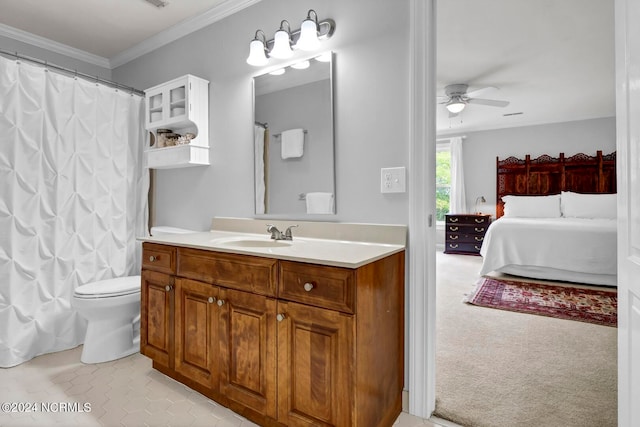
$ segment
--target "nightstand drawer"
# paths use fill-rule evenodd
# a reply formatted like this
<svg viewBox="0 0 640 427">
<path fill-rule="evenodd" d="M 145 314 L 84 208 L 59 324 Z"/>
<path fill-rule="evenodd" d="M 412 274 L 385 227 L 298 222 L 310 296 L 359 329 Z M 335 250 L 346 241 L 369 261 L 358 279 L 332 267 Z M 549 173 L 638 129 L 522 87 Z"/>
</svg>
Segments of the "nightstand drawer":
<svg viewBox="0 0 640 427">
<path fill-rule="evenodd" d="M 454 253 L 456 254 L 479 255 L 485 233 L 490 225 L 491 219 L 490 215 L 473 215 L 469 214 L 457 215 L 446 215 L 445 236 L 445 248 L 444 252 L 450 254 Z"/>
</svg>

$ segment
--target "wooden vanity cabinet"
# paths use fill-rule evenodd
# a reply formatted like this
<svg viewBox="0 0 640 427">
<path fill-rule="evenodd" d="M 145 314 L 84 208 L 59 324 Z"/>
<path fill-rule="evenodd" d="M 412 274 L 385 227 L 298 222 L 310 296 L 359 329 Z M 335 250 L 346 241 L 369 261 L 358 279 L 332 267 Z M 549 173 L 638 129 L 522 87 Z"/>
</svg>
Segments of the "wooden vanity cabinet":
<svg viewBox="0 0 640 427">
<path fill-rule="evenodd" d="M 193 388 L 262 426 L 331 426 L 382 427 L 391 426 L 401 411 L 404 357 L 404 251 L 355 269 L 334 267 L 193 249 L 144 243 L 141 337 L 141 352 L 153 359 L 155 368 Z M 148 262 L 149 252 L 159 249 L 174 250 L 176 255 L 174 275 L 152 271 L 159 265 Z"/>
</svg>

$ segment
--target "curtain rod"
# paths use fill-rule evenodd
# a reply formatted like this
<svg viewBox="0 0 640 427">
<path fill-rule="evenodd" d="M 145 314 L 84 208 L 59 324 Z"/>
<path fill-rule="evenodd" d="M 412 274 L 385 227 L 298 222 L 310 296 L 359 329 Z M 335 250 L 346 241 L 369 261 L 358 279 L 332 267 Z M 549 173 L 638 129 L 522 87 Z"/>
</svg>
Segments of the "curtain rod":
<svg viewBox="0 0 640 427">
<path fill-rule="evenodd" d="M 447 141 L 448 141 L 454 138 L 459 137 L 463 139 L 465 139 L 467 138 L 466 135 L 461 135 L 463 136 L 456 136 L 448 137 L 438 138 L 437 137 L 436 142 Z"/>
<path fill-rule="evenodd" d="M 46 67 L 44 68 L 60 71 L 74 76 L 81 77 L 86 80 L 102 84 L 117 89 L 121 89 L 132 94 L 136 94 L 144 97 L 144 92 L 129 86 L 123 85 L 113 81 L 101 78 L 98 76 L 94 76 L 73 70 L 38 59 L 19 54 L 18 52 L 10 52 L 0 48 L 0 54 L 6 55 L 14 58 L 17 60 L 24 60 Z"/>
<path fill-rule="evenodd" d="M 268 128 L 268 123 L 264 122 L 266 123 L 257 122 L 259 121 L 254 121 L 254 124 L 258 126 L 262 127 L 266 129 Z"/>
</svg>

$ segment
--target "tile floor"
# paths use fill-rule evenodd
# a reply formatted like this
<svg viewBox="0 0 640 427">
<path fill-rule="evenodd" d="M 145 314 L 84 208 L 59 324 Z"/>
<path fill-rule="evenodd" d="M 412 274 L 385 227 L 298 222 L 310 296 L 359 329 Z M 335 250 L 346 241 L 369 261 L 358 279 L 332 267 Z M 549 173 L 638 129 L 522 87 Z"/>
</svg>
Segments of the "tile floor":
<svg viewBox="0 0 640 427">
<path fill-rule="evenodd" d="M 0 426 L 136 426 L 185 426 L 248 427 L 256 425 L 198 393 L 152 369 L 150 358 L 137 354 L 116 361 L 86 366 L 80 362 L 81 347 L 65 351 L 41 356 L 13 368 L 0 369 Z M 438 424 L 402 413 L 394 425 L 398 427 L 436 427 Z M 6 412 L 6 401 L 17 404 L 10 410 L 31 409 L 31 412 Z M 18 402 L 30 407 L 17 407 Z"/>
</svg>

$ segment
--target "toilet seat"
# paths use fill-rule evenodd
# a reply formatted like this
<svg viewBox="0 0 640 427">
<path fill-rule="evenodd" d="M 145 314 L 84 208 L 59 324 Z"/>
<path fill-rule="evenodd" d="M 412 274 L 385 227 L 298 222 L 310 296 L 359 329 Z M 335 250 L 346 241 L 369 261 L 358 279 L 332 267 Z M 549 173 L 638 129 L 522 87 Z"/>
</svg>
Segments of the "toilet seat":
<svg viewBox="0 0 640 427">
<path fill-rule="evenodd" d="M 141 292 L 141 276 L 130 276 L 118 278 L 110 279 L 94 282 L 80 286 L 74 290 L 74 298 L 92 299 L 101 298 L 106 298 L 129 295 L 139 293 Z"/>
</svg>

